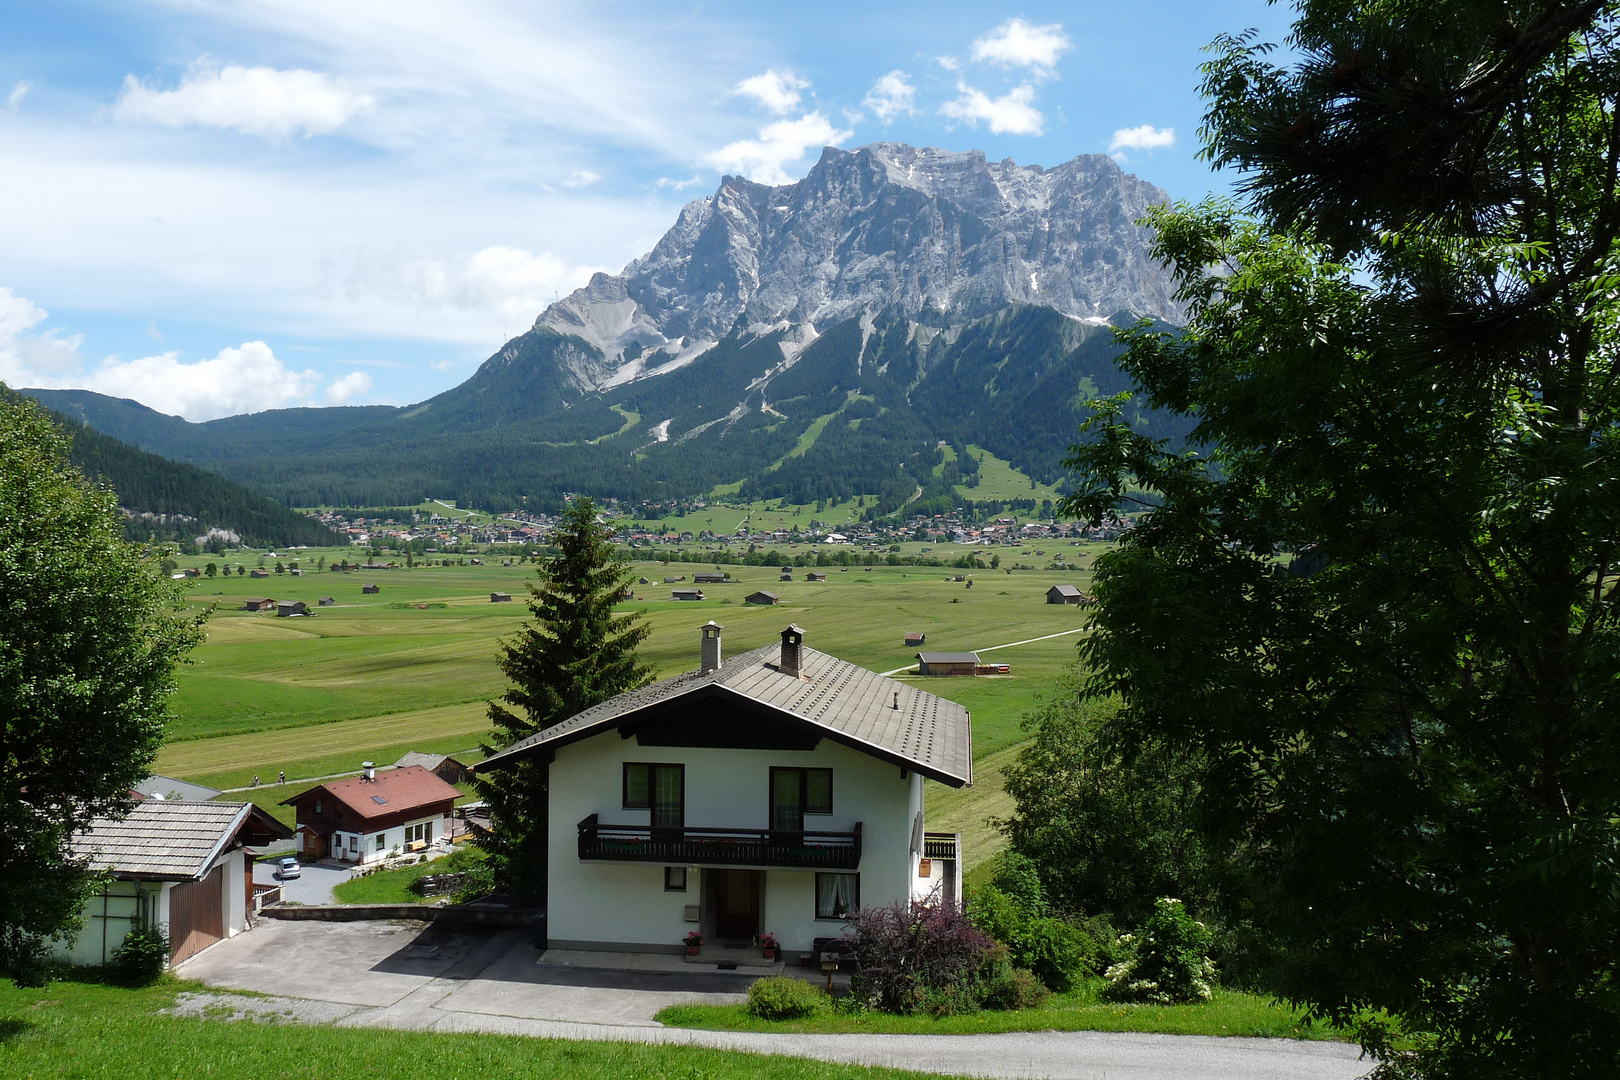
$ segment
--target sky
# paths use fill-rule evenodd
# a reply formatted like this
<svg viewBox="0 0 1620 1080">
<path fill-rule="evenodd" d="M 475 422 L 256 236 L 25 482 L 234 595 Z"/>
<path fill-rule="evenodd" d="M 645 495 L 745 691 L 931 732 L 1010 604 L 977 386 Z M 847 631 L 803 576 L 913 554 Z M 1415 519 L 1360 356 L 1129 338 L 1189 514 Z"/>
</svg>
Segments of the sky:
<svg viewBox="0 0 1620 1080">
<path fill-rule="evenodd" d="M 1198 161 L 1200 50 L 1218 34 L 1256 27 L 1267 41 L 1284 38 L 1290 11 L 1258 0 L 1025 3 L 681 3 L 305 0 L 223 3 L 194 0 L 0 2 L 0 377 L 11 386 L 91 388 L 195 421 L 276 407 L 418 402 L 462 381 L 556 298 L 648 251 L 688 201 L 710 195 L 726 173 L 780 185 L 801 179 L 826 147 L 897 141 L 1051 166 L 1083 154 L 1107 154 L 1180 200 L 1226 191 L 1233 180 Z"/>
</svg>

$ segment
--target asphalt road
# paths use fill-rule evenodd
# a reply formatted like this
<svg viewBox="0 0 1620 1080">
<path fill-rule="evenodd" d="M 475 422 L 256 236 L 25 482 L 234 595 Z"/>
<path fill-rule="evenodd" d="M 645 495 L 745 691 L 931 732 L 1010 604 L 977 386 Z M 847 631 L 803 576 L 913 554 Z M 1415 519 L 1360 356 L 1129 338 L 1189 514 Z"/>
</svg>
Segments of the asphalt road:
<svg viewBox="0 0 1620 1080">
<path fill-rule="evenodd" d="M 1355 1080 L 1372 1068 L 1350 1044 L 1288 1040 L 1080 1032 L 1044 1032 L 962 1036 L 886 1035 L 800 1035 L 696 1031 L 663 1027 L 651 1019 L 665 1005 L 686 1002 L 722 1003 L 742 1000 L 749 978 L 724 973 L 587 970 L 544 965 L 526 935 L 515 931 L 486 936 L 442 932 L 418 923 L 265 921 L 256 929 L 214 946 L 181 965 L 178 974 L 220 989 L 245 990 L 270 997 L 200 995 L 180 1007 L 195 1014 L 229 1004 L 243 1015 L 265 1014 L 349 1027 L 484 1033 L 688 1045 L 961 1075 L 1089 1080 Z"/>
<path fill-rule="evenodd" d="M 283 881 L 276 875 L 276 868 L 280 856 L 255 863 L 253 867 L 255 883 L 282 885 L 283 899 L 305 905 L 321 905 L 334 903 L 333 888 L 352 877 L 352 870 L 345 866 L 316 864 L 303 864 L 300 877 Z"/>
</svg>

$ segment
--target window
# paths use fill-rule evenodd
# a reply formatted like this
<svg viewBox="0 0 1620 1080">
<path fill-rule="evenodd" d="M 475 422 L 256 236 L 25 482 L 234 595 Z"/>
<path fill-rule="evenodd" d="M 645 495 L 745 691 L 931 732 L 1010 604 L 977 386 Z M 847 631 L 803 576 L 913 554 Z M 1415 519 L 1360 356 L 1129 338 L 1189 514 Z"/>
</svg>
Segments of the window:
<svg viewBox="0 0 1620 1080">
<path fill-rule="evenodd" d="M 859 908 L 859 874 L 816 873 L 815 877 L 816 893 L 816 903 L 815 918 L 820 919 L 840 919 Z"/>
<path fill-rule="evenodd" d="M 651 825 L 656 828 L 681 828 L 684 824 L 684 766 L 676 764 L 626 763 L 623 768 L 623 807 L 629 809 L 647 809 L 651 811 Z"/>
<path fill-rule="evenodd" d="M 319 815 L 323 812 L 322 805 L 322 801 L 319 797 L 315 800 L 314 809 L 315 814 Z"/>
<path fill-rule="evenodd" d="M 777 831 L 800 832 L 804 831 L 803 814 L 830 814 L 832 810 L 832 769 L 772 768 L 770 772 L 770 828 Z"/>
<path fill-rule="evenodd" d="M 666 867 L 664 871 L 664 891 L 687 892 L 687 867 Z"/>
<path fill-rule="evenodd" d="M 430 822 L 423 822 L 415 825 L 408 826 L 405 831 L 405 842 L 410 843 L 418 841 L 428 841 L 430 837 Z"/>
<path fill-rule="evenodd" d="M 381 852 L 385 850 L 386 846 L 386 833 L 379 833 L 376 837 L 375 850 Z"/>
</svg>

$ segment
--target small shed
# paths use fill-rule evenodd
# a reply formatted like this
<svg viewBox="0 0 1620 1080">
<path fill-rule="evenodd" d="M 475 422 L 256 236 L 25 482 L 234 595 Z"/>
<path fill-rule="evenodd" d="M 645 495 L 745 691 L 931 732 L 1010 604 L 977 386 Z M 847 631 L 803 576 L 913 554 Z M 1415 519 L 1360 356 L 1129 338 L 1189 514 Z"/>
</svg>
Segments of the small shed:
<svg viewBox="0 0 1620 1080">
<path fill-rule="evenodd" d="M 979 664 L 978 654 L 971 652 L 930 652 L 916 654 L 919 661 L 919 674 L 926 676 L 973 676 Z"/>
<path fill-rule="evenodd" d="M 694 573 L 693 580 L 695 584 L 718 584 L 725 583 L 727 579 L 724 573 L 707 572 L 703 573 Z"/>
<path fill-rule="evenodd" d="M 915 633 L 909 632 L 904 634 L 904 645 L 909 647 L 923 645 L 926 641 L 926 633 Z"/>
<path fill-rule="evenodd" d="M 793 580 L 791 572 L 783 572 L 778 580 L 781 582 L 789 582 Z"/>
<path fill-rule="evenodd" d="M 644 585 L 651 584 L 648 578 L 643 576 L 638 579 L 638 584 Z"/>
<path fill-rule="evenodd" d="M 254 597 L 246 597 L 243 601 L 243 610 L 252 611 L 265 611 L 274 609 L 276 602 L 274 598 Z"/>
<path fill-rule="evenodd" d="M 1048 589 L 1046 593 L 1046 604 L 1056 604 L 1087 605 L 1092 599 L 1075 586 L 1064 584 L 1058 584 Z"/>
<path fill-rule="evenodd" d="M 819 581 L 823 582 L 827 580 L 827 573 L 811 571 L 805 575 L 805 581 Z"/>
<path fill-rule="evenodd" d="M 695 587 L 680 587 L 672 590 L 671 596 L 672 600 L 683 601 L 700 601 L 705 599 L 703 592 Z"/>
<path fill-rule="evenodd" d="M 275 610 L 278 617 L 285 617 L 308 614 L 306 602 L 293 600 L 282 600 L 275 603 Z"/>
<path fill-rule="evenodd" d="M 685 575 L 677 575 L 673 576 L 665 576 L 663 580 L 665 584 L 671 584 L 681 582 L 686 580 Z"/>
<path fill-rule="evenodd" d="M 270 571 L 260 568 L 255 568 L 249 571 L 249 576 L 252 578 L 266 578 L 270 576 Z"/>
<path fill-rule="evenodd" d="M 465 764 L 450 756 L 441 754 L 430 754 L 412 751 L 406 754 L 395 763 L 395 768 L 403 768 L 415 765 L 419 765 L 429 770 L 447 783 L 455 784 L 472 779 L 472 773 Z"/>
<path fill-rule="evenodd" d="M 376 594 L 380 593 L 380 586 L 373 583 L 367 583 L 362 586 L 362 594 Z"/>
<path fill-rule="evenodd" d="M 318 603 L 319 606 L 334 606 L 336 602 L 334 597 L 330 596 L 324 596 L 319 598 Z"/>
<path fill-rule="evenodd" d="M 764 590 L 759 590 L 744 597 L 745 603 L 760 605 L 775 605 L 780 602 L 780 598 L 777 594 Z"/>
<path fill-rule="evenodd" d="M 785 565 L 780 568 L 780 574 L 791 576 L 793 569 L 790 565 Z"/>
<path fill-rule="evenodd" d="M 511 594 L 506 592 L 492 592 L 490 595 L 490 603 L 509 602 L 512 600 Z"/>
</svg>

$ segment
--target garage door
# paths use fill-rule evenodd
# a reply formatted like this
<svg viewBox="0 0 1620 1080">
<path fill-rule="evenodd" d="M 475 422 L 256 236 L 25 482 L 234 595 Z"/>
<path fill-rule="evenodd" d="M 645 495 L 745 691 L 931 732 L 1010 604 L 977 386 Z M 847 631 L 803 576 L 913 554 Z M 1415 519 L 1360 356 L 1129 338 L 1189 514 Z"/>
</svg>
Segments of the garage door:
<svg viewBox="0 0 1620 1080">
<path fill-rule="evenodd" d="M 224 937 L 223 870 L 221 865 L 200 881 L 176 885 L 170 892 L 170 919 L 171 963 L 177 964 Z"/>
</svg>

